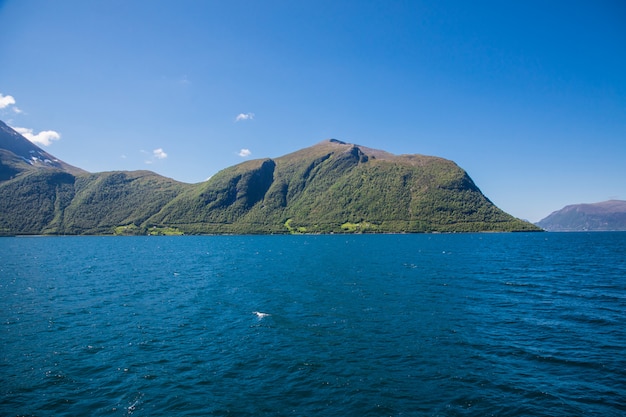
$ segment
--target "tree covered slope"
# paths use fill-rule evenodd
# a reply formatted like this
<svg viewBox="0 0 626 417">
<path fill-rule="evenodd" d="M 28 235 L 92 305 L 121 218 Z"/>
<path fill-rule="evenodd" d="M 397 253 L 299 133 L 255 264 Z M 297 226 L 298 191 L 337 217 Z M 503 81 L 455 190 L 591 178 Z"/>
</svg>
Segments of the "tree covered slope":
<svg viewBox="0 0 626 417">
<path fill-rule="evenodd" d="M 8 181 L 0 182 L 0 234 L 110 234 L 115 232 L 118 225 L 141 225 L 148 217 L 156 212 L 188 186 L 148 171 L 124 172 L 110 172 L 91 174 L 74 175 L 60 170 L 43 170 L 39 171 L 28 171 Z"/>
<path fill-rule="evenodd" d="M 189 189 L 171 201 L 157 214 L 148 219 L 149 225 L 172 226 L 190 233 L 273 233 L 296 232 L 318 233 L 343 232 L 429 232 L 510 231 L 537 230 L 535 226 L 506 214 L 490 202 L 479 190 L 468 175 L 453 162 L 439 158 L 416 155 L 398 156 L 334 140 L 330 140 L 279 158 L 251 161 L 223 170 L 207 182 Z"/>
<path fill-rule="evenodd" d="M 396 155 L 334 140 L 329 140 L 278 158 L 253 160 L 224 169 L 209 180 L 198 184 L 184 184 L 148 171 L 88 173 L 68 165 L 35 167 L 8 149 L 0 149 L 0 165 L 6 174 L 0 180 L 0 234 L 107 234 L 184 233 L 191 234 L 222 233 L 310 233 L 531 231 L 541 230 L 530 223 L 514 218 L 496 207 L 482 194 L 465 171 L 452 162 L 441 158 L 418 155 Z"/>
</svg>

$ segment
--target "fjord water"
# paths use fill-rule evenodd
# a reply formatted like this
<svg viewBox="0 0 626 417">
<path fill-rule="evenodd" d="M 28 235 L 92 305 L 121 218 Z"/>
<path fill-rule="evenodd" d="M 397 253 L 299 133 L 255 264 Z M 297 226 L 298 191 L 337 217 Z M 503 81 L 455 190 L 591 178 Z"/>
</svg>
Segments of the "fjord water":
<svg viewBox="0 0 626 417">
<path fill-rule="evenodd" d="M 0 415 L 91 416 L 323 415 L 328 416 L 617 416 L 626 414 L 626 233 L 533 233 L 525 234 L 140 237 L 62 237 L 0 238 Z"/>
</svg>

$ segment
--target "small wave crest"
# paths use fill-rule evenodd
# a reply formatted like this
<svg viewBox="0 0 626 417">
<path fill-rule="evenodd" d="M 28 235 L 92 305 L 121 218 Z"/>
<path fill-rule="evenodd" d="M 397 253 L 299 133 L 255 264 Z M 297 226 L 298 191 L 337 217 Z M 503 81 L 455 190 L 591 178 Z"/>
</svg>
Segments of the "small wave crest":
<svg viewBox="0 0 626 417">
<path fill-rule="evenodd" d="M 271 314 L 258 311 L 254 311 L 253 314 L 254 314 L 258 317 L 256 318 L 262 319 L 266 317 L 271 316 L 269 315 Z"/>
</svg>

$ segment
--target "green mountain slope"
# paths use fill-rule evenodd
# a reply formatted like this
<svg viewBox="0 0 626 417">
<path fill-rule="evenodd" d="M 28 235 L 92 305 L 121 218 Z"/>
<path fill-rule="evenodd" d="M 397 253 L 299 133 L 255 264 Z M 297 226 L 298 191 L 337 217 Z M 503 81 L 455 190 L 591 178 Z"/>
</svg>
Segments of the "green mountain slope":
<svg viewBox="0 0 626 417">
<path fill-rule="evenodd" d="M 76 178 L 74 189 L 75 193 L 71 203 L 64 209 L 63 222 L 58 226 L 58 231 L 69 234 L 102 234 L 111 233 L 118 226 L 130 226 L 131 230 L 135 230 L 135 226 L 141 226 L 152 215 L 157 212 L 168 202 L 189 186 L 161 176 L 149 171 L 121 172 L 117 171 L 85 175 Z"/>
<path fill-rule="evenodd" d="M 38 151 L 21 136 L 4 125 L 5 143 L 0 145 L 0 234 L 44 234 L 281 233 L 426 232 L 513 231 L 541 230 L 535 226 L 504 213 L 484 196 L 465 172 L 450 160 L 418 155 L 394 155 L 381 151 L 332 140 L 274 159 L 253 160 L 224 169 L 208 181 L 197 184 L 184 184 L 148 171 L 88 173 Z"/>
<path fill-rule="evenodd" d="M 189 186 L 147 171 L 125 172 L 110 172 L 94 174 L 75 175 L 59 170 L 46 169 L 38 171 L 28 171 L 11 180 L 0 183 L 0 234 L 112 234 L 117 226 L 130 226 L 130 231 L 146 230 L 135 227 L 143 224 L 147 218 L 157 212 L 169 201 Z"/>
<path fill-rule="evenodd" d="M 396 156 L 384 152 L 331 140 L 279 158 L 251 161 L 223 170 L 208 181 L 181 194 L 148 220 L 150 225 L 173 226 L 190 233 L 273 233 L 296 232 L 323 233 L 336 232 L 426 232 L 509 231 L 538 230 L 535 226 L 506 214 L 495 206 L 484 196 L 465 172 L 452 162 L 440 158 L 417 155 Z"/>
<path fill-rule="evenodd" d="M 0 234 L 29 234 L 56 233 L 57 230 L 54 225 L 58 223 L 65 207 L 71 203 L 74 195 L 74 188 L 75 178 L 72 174 L 59 170 L 44 169 L 40 170 L 28 170 L 24 173 L 10 180 L 0 183 Z"/>
</svg>

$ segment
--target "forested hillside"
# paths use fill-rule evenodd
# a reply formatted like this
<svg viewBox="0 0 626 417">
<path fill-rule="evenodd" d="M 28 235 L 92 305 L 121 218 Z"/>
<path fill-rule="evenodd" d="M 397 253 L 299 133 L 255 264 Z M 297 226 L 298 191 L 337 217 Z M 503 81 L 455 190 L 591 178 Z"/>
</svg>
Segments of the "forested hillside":
<svg viewBox="0 0 626 417">
<path fill-rule="evenodd" d="M 278 158 L 253 160 L 223 170 L 204 183 L 184 184 L 148 171 L 88 173 L 56 159 L 49 163 L 50 154 L 40 161 L 18 155 L 8 146 L 0 150 L 0 234 L 130 234 L 287 233 L 425 232 L 526 231 L 541 230 L 530 223 L 514 218 L 496 207 L 484 196 L 465 171 L 449 160 L 421 155 L 396 155 L 334 140 L 329 140 Z M 20 141 L 9 132 L 13 145 Z M 32 154 L 41 151 L 36 147 L 27 151 Z"/>
</svg>

